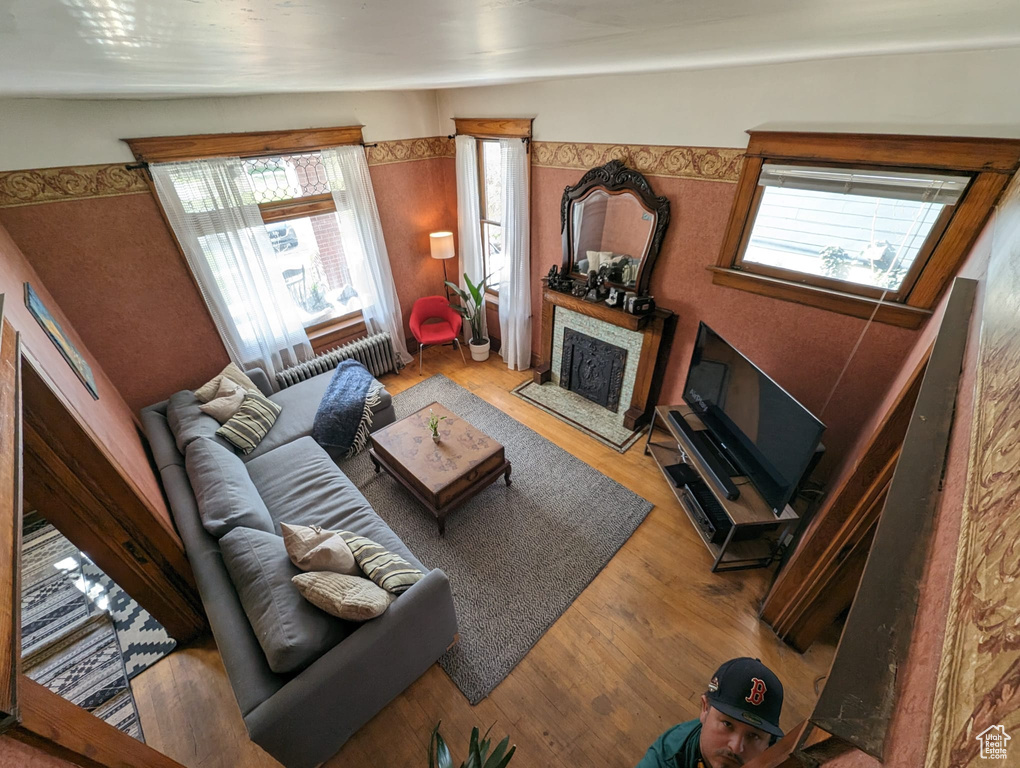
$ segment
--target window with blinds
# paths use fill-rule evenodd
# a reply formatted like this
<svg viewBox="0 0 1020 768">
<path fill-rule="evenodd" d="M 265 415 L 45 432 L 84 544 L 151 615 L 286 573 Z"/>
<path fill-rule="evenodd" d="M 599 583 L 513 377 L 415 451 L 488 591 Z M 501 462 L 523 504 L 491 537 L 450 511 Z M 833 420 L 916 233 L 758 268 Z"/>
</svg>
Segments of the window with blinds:
<svg viewBox="0 0 1020 768">
<path fill-rule="evenodd" d="M 942 230 L 949 211 L 959 202 L 972 178 L 968 176 L 893 170 L 803 166 L 766 162 L 762 166 L 755 195 L 756 204 L 744 247 L 735 264 L 739 268 L 895 300 L 906 291 L 922 264 L 922 255 L 930 252 L 933 236 Z"/>
</svg>

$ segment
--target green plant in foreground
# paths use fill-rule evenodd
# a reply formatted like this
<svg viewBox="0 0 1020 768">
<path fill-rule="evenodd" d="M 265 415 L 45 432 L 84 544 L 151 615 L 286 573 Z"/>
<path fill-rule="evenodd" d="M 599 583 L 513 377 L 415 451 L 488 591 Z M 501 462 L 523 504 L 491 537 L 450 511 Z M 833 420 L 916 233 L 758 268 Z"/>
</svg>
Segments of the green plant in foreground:
<svg viewBox="0 0 1020 768">
<path fill-rule="evenodd" d="M 515 745 L 508 748 L 509 742 L 509 736 L 505 737 L 489 755 L 491 741 L 488 737 L 491 726 L 479 741 L 479 728 L 472 728 L 467 760 L 461 764 L 461 768 L 504 768 L 508 764 L 516 749 Z M 454 768 L 453 761 L 449 750 L 439 731 L 441 724 L 440 720 L 432 731 L 429 747 L 429 768 Z"/>
<path fill-rule="evenodd" d="M 485 344 L 487 340 L 483 330 L 484 322 L 484 293 L 486 289 L 487 282 L 492 275 L 486 276 L 479 285 L 475 286 L 465 272 L 464 279 L 468 292 L 450 281 L 446 281 L 446 285 L 450 287 L 461 300 L 461 304 L 450 303 L 449 306 L 459 313 L 467 320 L 471 327 L 472 335 L 471 343 L 478 345 Z"/>
</svg>

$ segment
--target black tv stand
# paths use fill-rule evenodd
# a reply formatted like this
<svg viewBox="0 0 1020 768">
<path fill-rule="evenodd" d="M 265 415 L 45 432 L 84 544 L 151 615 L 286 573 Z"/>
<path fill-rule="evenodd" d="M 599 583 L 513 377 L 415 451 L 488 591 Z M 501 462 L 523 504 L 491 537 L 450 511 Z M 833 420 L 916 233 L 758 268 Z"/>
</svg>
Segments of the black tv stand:
<svg viewBox="0 0 1020 768">
<path fill-rule="evenodd" d="M 704 430 L 695 430 L 688 423 L 681 412 L 674 410 L 669 410 L 669 417 L 672 422 L 688 439 L 691 445 L 708 468 L 708 476 L 719 492 L 732 501 L 739 498 L 740 492 L 731 479 L 730 472 L 726 465 L 730 463 L 711 439 L 705 434 Z"/>
</svg>

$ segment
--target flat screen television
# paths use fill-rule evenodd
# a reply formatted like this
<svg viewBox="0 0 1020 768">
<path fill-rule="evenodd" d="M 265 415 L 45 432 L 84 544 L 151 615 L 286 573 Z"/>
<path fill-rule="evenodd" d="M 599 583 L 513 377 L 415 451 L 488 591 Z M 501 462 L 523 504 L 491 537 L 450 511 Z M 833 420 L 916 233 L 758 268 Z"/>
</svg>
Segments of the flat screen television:
<svg viewBox="0 0 1020 768">
<path fill-rule="evenodd" d="M 701 321 L 682 397 L 710 432 L 709 441 L 720 453 L 732 475 L 746 475 L 778 516 L 785 508 L 810 465 L 825 427 L 822 422 L 731 345 Z"/>
</svg>

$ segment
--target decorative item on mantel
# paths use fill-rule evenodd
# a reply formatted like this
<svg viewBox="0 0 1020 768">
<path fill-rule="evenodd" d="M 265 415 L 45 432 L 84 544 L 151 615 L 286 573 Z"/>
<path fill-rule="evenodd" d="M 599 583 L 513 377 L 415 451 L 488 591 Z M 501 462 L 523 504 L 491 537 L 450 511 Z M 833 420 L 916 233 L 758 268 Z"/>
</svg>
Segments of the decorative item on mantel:
<svg viewBox="0 0 1020 768">
<path fill-rule="evenodd" d="M 444 415 L 440 416 L 435 414 L 434 410 L 430 408 L 429 413 L 430 415 L 427 424 L 431 433 L 433 441 L 438 444 L 441 439 L 439 432 L 439 422 L 448 418 Z"/>
</svg>

